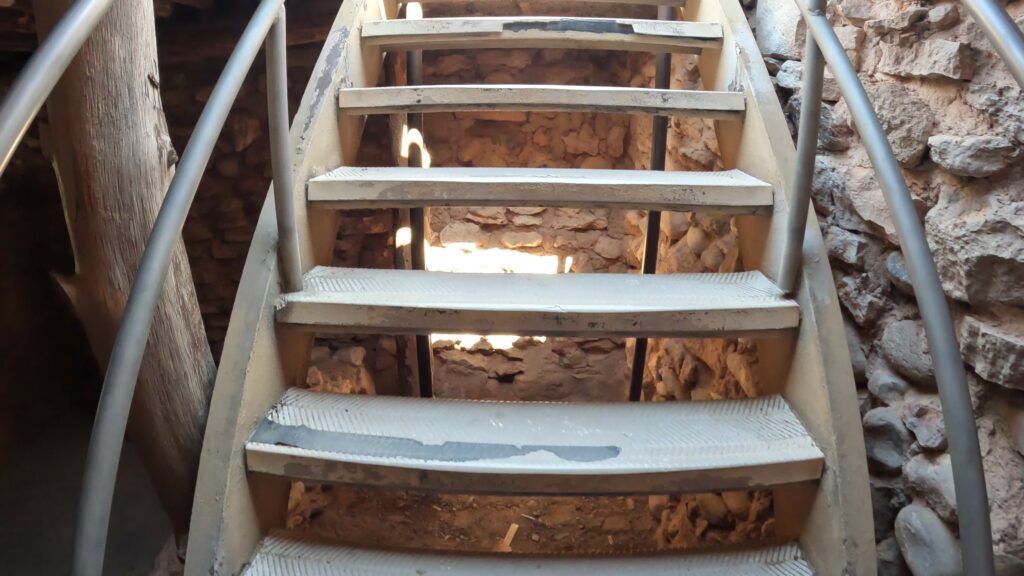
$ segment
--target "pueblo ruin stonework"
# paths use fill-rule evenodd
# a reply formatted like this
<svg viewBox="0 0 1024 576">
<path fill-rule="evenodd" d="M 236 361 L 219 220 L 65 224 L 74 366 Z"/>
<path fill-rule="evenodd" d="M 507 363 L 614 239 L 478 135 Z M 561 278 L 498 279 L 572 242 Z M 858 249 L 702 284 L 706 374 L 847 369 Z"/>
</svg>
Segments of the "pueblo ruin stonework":
<svg viewBox="0 0 1024 576">
<path fill-rule="evenodd" d="M 918 205 L 947 295 L 957 319 L 985 461 L 997 562 L 1001 574 L 1024 574 L 1024 312 L 1024 164 L 1020 161 L 1024 140 L 1024 98 L 975 24 L 956 2 L 840 0 L 829 2 L 828 15 L 870 94 Z M 894 229 L 868 160 L 833 81 L 826 78 L 813 202 L 827 242 L 860 394 L 881 574 L 947 575 L 959 573 L 956 510 L 946 438 L 929 353 Z M 789 13 L 792 0 L 759 0 L 749 5 L 751 21 L 792 127 L 798 120 L 805 31 Z M 1024 20 L 1024 1 L 1006 5 L 1019 24 Z"/>
</svg>

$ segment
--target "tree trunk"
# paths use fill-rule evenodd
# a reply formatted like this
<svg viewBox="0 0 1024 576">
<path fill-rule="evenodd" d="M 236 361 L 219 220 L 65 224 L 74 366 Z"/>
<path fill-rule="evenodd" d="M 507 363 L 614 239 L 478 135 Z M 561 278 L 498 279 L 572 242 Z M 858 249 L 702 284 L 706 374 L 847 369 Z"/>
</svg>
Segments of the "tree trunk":
<svg viewBox="0 0 1024 576">
<path fill-rule="evenodd" d="M 47 101 L 54 152 L 69 233 L 76 258 L 76 275 L 63 283 L 84 326 L 97 361 L 105 367 L 144 248 L 173 173 L 176 156 L 168 134 L 160 96 L 153 3 L 149 1 L 117 0 Z M 136 444 L 179 536 L 187 530 L 208 405 L 216 369 L 205 333 L 183 242 L 178 241 L 144 357 L 129 425 L 129 433 Z M 70 0 L 34 0 L 41 37 L 70 4 Z"/>
</svg>

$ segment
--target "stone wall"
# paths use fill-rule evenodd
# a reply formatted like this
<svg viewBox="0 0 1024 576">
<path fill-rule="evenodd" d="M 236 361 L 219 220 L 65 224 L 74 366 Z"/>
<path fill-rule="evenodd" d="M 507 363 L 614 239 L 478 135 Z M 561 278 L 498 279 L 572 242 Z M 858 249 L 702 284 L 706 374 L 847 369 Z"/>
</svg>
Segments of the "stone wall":
<svg viewBox="0 0 1024 576">
<path fill-rule="evenodd" d="M 1019 160 L 1024 142 L 1024 98 L 976 25 L 956 2 L 841 0 L 829 2 L 828 15 L 870 94 L 921 214 L 960 333 L 985 460 L 995 542 L 1002 573 L 1024 574 L 1024 367 L 1024 167 Z M 844 316 L 861 399 L 881 567 L 883 574 L 947 575 L 959 573 L 956 515 L 949 456 L 931 362 L 913 294 L 886 205 L 834 81 L 827 78 L 814 186 L 814 204 L 825 235 Z M 792 11 L 793 0 L 759 0 L 750 15 L 792 127 L 798 123 L 804 30 Z M 1019 24 L 1024 16 L 1024 1 L 1006 5 Z"/>
</svg>

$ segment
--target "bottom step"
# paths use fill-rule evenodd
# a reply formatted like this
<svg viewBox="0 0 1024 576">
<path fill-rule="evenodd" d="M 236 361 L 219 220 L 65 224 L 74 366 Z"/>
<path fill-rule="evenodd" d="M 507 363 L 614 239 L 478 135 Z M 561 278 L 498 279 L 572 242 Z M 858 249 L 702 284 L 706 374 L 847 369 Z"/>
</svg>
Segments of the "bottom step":
<svg viewBox="0 0 1024 576">
<path fill-rule="evenodd" d="M 812 576 L 813 572 L 795 544 L 733 551 L 674 555 L 572 557 L 563 556 L 543 557 L 506 554 L 461 554 L 418 552 L 404 552 L 351 548 L 309 541 L 279 535 L 266 538 L 260 545 L 245 576 L 306 576 L 409 575 L 414 576 L 438 574 L 453 575 L 517 575 L 526 573 L 552 575 L 607 575 L 642 574 L 646 576 L 673 575 L 702 576 Z"/>
</svg>

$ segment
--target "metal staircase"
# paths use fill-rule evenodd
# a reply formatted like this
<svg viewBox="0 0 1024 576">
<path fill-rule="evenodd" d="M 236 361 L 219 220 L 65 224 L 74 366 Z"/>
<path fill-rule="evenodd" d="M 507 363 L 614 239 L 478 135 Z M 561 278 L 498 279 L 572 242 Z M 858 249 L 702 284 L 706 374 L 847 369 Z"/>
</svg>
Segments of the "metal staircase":
<svg viewBox="0 0 1024 576">
<path fill-rule="evenodd" d="M 346 0 L 294 122 L 296 213 L 303 271 L 301 287 L 284 289 L 275 267 L 277 231 L 269 208 L 261 219 L 238 294 L 211 408 L 188 551 L 188 574 L 328 574 L 500 573 L 807 574 L 874 574 L 874 547 L 859 417 L 839 313 L 821 241 L 811 222 L 808 246 L 820 257 L 805 267 L 801 290 L 789 296 L 776 286 L 794 153 L 773 88 L 736 0 L 694 1 L 672 13 L 677 21 L 518 17 L 399 20 L 397 4 Z M 299 480 L 445 492 L 517 495 L 629 495 L 774 488 L 778 538 L 753 547 L 668 556 L 538 557 L 467 555 L 359 549 L 298 539 L 281 531 L 288 481 Z M 761 376 L 770 393 L 763 398 L 679 403 L 559 404 L 520 402 L 505 403 L 321 394 L 300 388 L 313 332 L 349 334 L 505 333 L 586 337 L 749 337 L 759 340 Z M 735 213 L 748 272 L 728 274 L 479 274 L 327 267 L 340 209 L 477 205 L 634 208 Z M 365 115 L 468 111 L 602 112 L 714 118 L 726 171 L 713 173 L 515 168 L 353 168 Z M 700 91 L 582 86 L 488 85 L 377 86 L 384 51 L 524 46 L 698 53 L 704 86 Z"/>
<path fill-rule="evenodd" d="M 408 5 L 401 20 L 397 0 L 344 0 L 289 133 L 284 0 L 261 0 L 214 89 L 178 165 L 143 256 L 108 366 L 90 445 L 76 532 L 73 573 L 82 576 L 102 575 L 110 506 L 131 399 L 171 253 L 227 114 L 261 46 L 266 47 L 273 186 L 253 239 L 229 327 L 206 432 L 185 568 L 191 574 L 622 574 L 875 574 L 875 554 L 860 421 L 843 328 L 825 250 L 813 215 L 808 217 L 824 67 L 831 69 L 876 172 L 904 254 L 933 356 L 954 474 L 964 573 L 995 574 L 981 452 L 954 328 L 919 217 L 881 125 L 825 13 L 825 0 L 796 0 L 808 30 L 798 151 L 793 146 L 769 77 L 738 0 L 632 0 L 628 5 L 659 6 L 659 20 L 534 17 L 413 19 Z M 762 546 L 682 555 L 566 557 L 428 553 L 350 548 L 282 534 L 289 484 L 292 478 L 465 493 L 516 494 L 646 494 L 770 487 L 774 496 L 775 538 Z M 647 336 L 757 338 L 759 380 L 768 385 L 762 398 L 710 402 L 590 404 L 478 403 L 430 399 L 428 333 L 436 330 L 580 336 L 636 336 L 631 399 L 637 399 Z M 331 260 L 340 209 L 381 207 L 409 208 L 414 239 L 423 238 L 423 208 L 454 205 L 644 208 L 650 211 L 643 275 L 491 276 L 426 272 L 414 241 L 411 270 L 332 269 L 318 266 Z M 365 114 L 406 114 L 408 128 L 419 128 L 422 112 L 528 110 L 656 114 L 651 167 L 663 170 L 665 116 L 713 118 L 725 171 L 713 173 L 492 168 L 355 168 Z M 422 49 L 515 47 L 632 50 L 658 53 L 657 89 L 562 86 L 416 86 Z M 338 397 L 301 390 L 314 331 L 416 333 L 421 398 Z M 114 0 L 74 0 L 0 102 L 0 174 L 7 165 L 41 105 Z M 660 209 L 735 214 L 746 273 L 653 276 Z M 1024 34 L 997 0 L 961 0 L 1018 82 L 1024 87 Z M 667 91 L 667 52 L 698 53 L 702 91 Z M 409 50 L 408 87 L 377 87 L 384 53 Z"/>
</svg>

